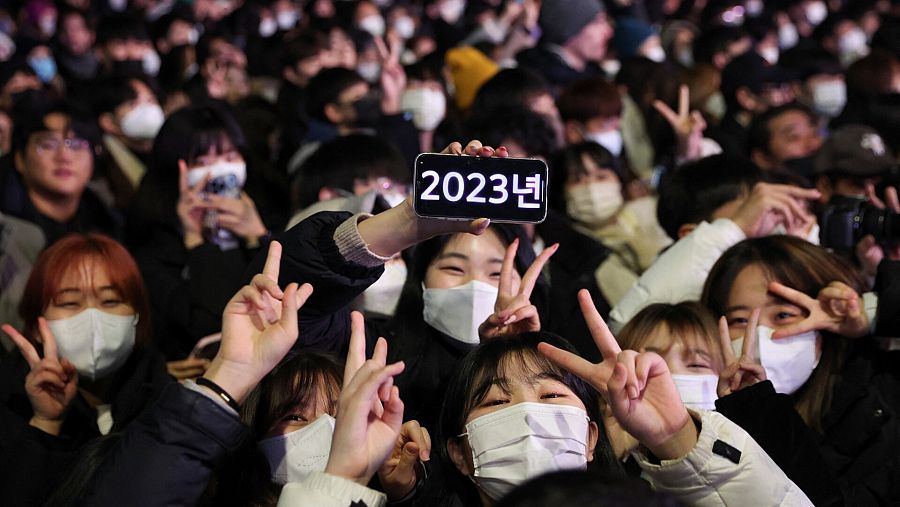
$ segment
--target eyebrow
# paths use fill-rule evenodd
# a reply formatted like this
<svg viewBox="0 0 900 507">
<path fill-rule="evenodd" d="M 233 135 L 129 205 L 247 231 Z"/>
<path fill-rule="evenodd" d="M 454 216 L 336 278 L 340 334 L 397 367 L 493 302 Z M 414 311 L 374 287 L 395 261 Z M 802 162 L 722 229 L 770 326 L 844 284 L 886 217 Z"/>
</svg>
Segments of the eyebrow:
<svg viewBox="0 0 900 507">
<path fill-rule="evenodd" d="M 439 255 L 435 260 L 437 261 L 446 259 L 451 258 L 460 259 L 458 260 L 468 261 L 469 257 L 463 254 L 456 252 L 447 252 Z"/>
<path fill-rule="evenodd" d="M 58 291 L 57 295 L 59 295 L 69 293 L 82 293 L 81 289 L 71 287 L 67 288 L 64 288 Z"/>
</svg>

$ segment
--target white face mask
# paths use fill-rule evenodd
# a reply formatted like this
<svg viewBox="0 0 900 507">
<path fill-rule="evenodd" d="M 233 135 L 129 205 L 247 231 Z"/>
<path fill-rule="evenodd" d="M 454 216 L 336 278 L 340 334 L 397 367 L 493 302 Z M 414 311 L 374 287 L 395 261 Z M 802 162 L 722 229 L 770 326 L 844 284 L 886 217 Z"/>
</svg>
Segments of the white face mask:
<svg viewBox="0 0 900 507">
<path fill-rule="evenodd" d="M 269 464 L 272 482 L 279 484 L 285 484 L 289 482 L 300 482 L 311 473 L 324 471 L 328 461 L 336 418 L 324 413 L 312 423 L 296 431 L 262 440 L 257 443 L 257 449 L 264 454 Z"/>
<path fill-rule="evenodd" d="M 812 91 L 813 97 L 813 107 L 819 114 L 833 118 L 837 116 L 842 112 L 847 100 L 847 94 L 846 83 L 842 80 L 832 80 L 820 83 L 814 86 Z"/>
<path fill-rule="evenodd" d="M 805 10 L 805 14 L 808 22 L 814 26 L 818 25 L 828 17 L 828 11 L 827 7 L 823 1 L 815 1 L 806 5 Z"/>
<path fill-rule="evenodd" d="M 450 25 L 455 24 L 460 19 L 466 8 L 466 0 L 446 0 L 439 8 L 440 18 Z"/>
<path fill-rule="evenodd" d="M 149 76 L 156 76 L 160 70 L 161 64 L 161 59 L 155 50 L 149 50 L 144 53 L 142 60 L 142 68 L 145 74 Z"/>
<path fill-rule="evenodd" d="M 759 48 L 758 52 L 763 59 L 770 65 L 774 65 L 778 62 L 780 54 L 778 48 L 773 46 L 768 46 Z"/>
<path fill-rule="evenodd" d="M 401 98 L 401 109 L 413 113 L 413 122 L 417 129 L 425 131 L 434 131 L 443 119 L 446 113 L 446 99 L 443 92 L 423 87 L 414 89 L 405 90 Z"/>
<path fill-rule="evenodd" d="M 471 448 L 474 468 L 473 482 L 492 499 L 500 499 L 518 485 L 533 477 L 552 471 L 586 468 L 590 428 L 587 413 L 582 409 L 570 406 L 525 402 L 477 418 L 466 424 L 466 435 Z"/>
<path fill-rule="evenodd" d="M 381 16 L 372 14 L 360 20 L 358 25 L 360 29 L 370 34 L 374 37 L 382 37 L 385 32 L 385 21 Z"/>
<path fill-rule="evenodd" d="M 357 73 L 367 82 L 371 84 L 377 82 L 380 76 L 381 70 L 381 65 L 377 62 L 364 62 L 358 64 L 356 68 Z"/>
<path fill-rule="evenodd" d="M 616 214 L 625 202 L 621 190 L 621 183 L 617 181 L 603 181 L 574 186 L 565 192 L 566 206 L 567 213 L 573 220 L 589 226 L 593 226 L 603 224 Z"/>
<path fill-rule="evenodd" d="M 804 238 L 806 241 L 815 245 L 820 245 L 820 227 L 817 223 L 812 225 L 812 226 Z M 779 234 L 789 234 L 783 224 L 777 224 L 772 230 L 772 235 Z"/>
<path fill-rule="evenodd" d="M 145 140 L 149 140 L 154 139 L 161 128 L 165 120 L 165 116 L 163 111 L 159 104 L 153 103 L 141 103 L 123 116 L 120 127 L 124 135 L 132 139 Z"/>
<path fill-rule="evenodd" d="M 240 192 L 243 187 L 246 180 L 246 164 L 243 162 L 218 161 L 213 164 L 189 169 L 187 173 L 188 185 L 192 187 L 196 186 L 207 174 L 211 175 L 206 188 L 214 188 L 216 195 L 235 197 L 236 198 L 240 196 Z"/>
<path fill-rule="evenodd" d="M 653 46 L 644 52 L 644 56 L 650 60 L 658 63 L 663 62 L 666 58 L 665 52 L 661 46 Z"/>
<path fill-rule="evenodd" d="M 765 6 L 763 0 L 747 0 L 744 5 L 746 12 L 749 17 L 757 17 L 762 14 Z"/>
<path fill-rule="evenodd" d="M 130 315 L 118 315 L 107 313 L 95 308 L 88 308 L 71 317 L 47 321 L 50 329 L 56 338 L 59 356 L 69 360 L 75 367 L 80 377 L 93 381 L 104 378 L 118 370 L 128 359 L 134 347 L 138 316 L 134 314 Z"/>
<path fill-rule="evenodd" d="M 851 30 L 839 39 L 838 43 L 839 55 L 842 65 L 848 66 L 855 61 L 869 53 L 868 42 L 865 32 L 857 27 Z"/>
<path fill-rule="evenodd" d="M 270 17 L 260 20 L 258 31 L 261 37 L 266 38 L 270 37 L 276 33 L 278 29 L 278 25 L 276 20 Z"/>
<path fill-rule="evenodd" d="M 385 271 L 379 279 L 362 293 L 362 307 L 366 312 L 389 316 L 393 316 L 407 277 L 407 266 L 401 259 L 389 260 L 385 265 Z"/>
<path fill-rule="evenodd" d="M 706 101 L 704 107 L 705 111 L 713 117 L 720 120 L 724 117 L 727 107 L 723 94 L 717 91 L 710 96 Z"/>
<path fill-rule="evenodd" d="M 297 24 L 299 17 L 297 11 L 293 10 L 280 11 L 276 16 L 277 24 L 280 29 L 286 31 L 291 29 Z"/>
<path fill-rule="evenodd" d="M 795 47 L 799 41 L 799 34 L 794 24 L 790 23 L 785 23 L 779 27 L 778 32 L 779 47 L 783 50 L 786 50 Z"/>
<path fill-rule="evenodd" d="M 715 410 L 715 402 L 718 397 L 717 394 L 718 376 L 711 374 L 672 374 L 672 378 L 683 402 L 686 407 L 694 409 L 711 410 Z"/>
<path fill-rule="evenodd" d="M 407 15 L 399 18 L 394 21 L 393 26 L 399 36 L 406 40 L 410 39 L 415 33 L 415 24 L 413 19 Z"/>
<path fill-rule="evenodd" d="M 467 344 L 476 344 L 480 343 L 478 328 L 493 312 L 498 292 L 497 288 L 487 283 L 472 279 L 469 283 L 453 288 L 425 288 L 423 292 L 423 317 L 425 322 L 432 327 L 454 339 Z"/>
<path fill-rule="evenodd" d="M 767 377 L 773 384 L 777 393 L 792 394 L 805 384 L 818 364 L 819 360 L 816 349 L 817 333 L 813 331 L 776 340 L 771 339 L 775 329 L 760 325 L 757 329 L 760 362 L 765 369 Z M 732 341 L 732 346 L 736 356 L 740 356 L 744 338 Z"/>
<path fill-rule="evenodd" d="M 621 155 L 624 143 L 623 136 L 620 130 L 609 131 L 596 133 L 586 133 L 584 136 L 586 140 L 592 141 L 606 148 L 613 156 L 618 157 Z"/>
</svg>

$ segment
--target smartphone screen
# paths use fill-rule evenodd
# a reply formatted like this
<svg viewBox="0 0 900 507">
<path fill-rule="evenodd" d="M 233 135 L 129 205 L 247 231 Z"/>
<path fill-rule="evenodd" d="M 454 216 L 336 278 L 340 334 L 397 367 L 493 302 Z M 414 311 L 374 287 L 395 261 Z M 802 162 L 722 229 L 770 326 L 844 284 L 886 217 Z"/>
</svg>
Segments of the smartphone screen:
<svg viewBox="0 0 900 507">
<path fill-rule="evenodd" d="M 489 158 L 436 154 L 420 154 L 415 161 L 414 182 L 414 207 L 418 216 L 464 220 L 468 219 L 487 218 L 499 222 L 526 223 L 541 223 L 547 216 L 547 190 L 548 168 L 544 162 L 537 159 L 515 158 Z"/>
</svg>

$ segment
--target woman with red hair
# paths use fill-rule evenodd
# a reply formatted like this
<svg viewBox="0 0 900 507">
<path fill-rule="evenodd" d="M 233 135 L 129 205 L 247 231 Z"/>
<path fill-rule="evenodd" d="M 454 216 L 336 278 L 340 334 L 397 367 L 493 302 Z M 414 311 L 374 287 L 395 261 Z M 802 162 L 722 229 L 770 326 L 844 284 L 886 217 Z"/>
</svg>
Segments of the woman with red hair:
<svg viewBox="0 0 900 507">
<path fill-rule="evenodd" d="M 165 386 L 174 380 L 167 375 L 164 357 L 152 346 L 148 303 L 142 278 L 134 260 L 121 244 L 101 234 L 72 234 L 56 242 L 39 256 L 26 285 L 19 310 L 25 325 L 23 334 L 6 324 L 2 328 L 14 341 L 20 353 L 7 356 L 0 366 L 0 448 L 0 489 L 16 496 L 10 504 L 25 504 L 39 499 L 51 490 L 71 455 L 96 438 L 122 428 L 154 401 Z"/>
</svg>

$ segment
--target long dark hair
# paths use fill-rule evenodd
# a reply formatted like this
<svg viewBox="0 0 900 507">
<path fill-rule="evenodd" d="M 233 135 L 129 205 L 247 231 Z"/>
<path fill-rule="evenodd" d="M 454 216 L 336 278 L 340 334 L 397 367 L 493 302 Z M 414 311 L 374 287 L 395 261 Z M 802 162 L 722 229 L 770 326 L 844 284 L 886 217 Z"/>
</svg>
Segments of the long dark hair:
<svg viewBox="0 0 900 507">
<path fill-rule="evenodd" d="M 429 330 L 434 331 L 423 320 L 423 284 L 428 267 L 441 252 L 454 235 L 446 235 L 433 238 L 418 245 L 413 252 L 406 281 L 403 287 L 393 322 L 396 335 L 391 347 L 392 353 L 400 357 L 419 357 Z M 495 232 L 505 247 L 519 238 L 519 245 L 515 260 L 515 267 L 520 276 L 524 274 L 536 258 L 529 239 L 521 226 L 509 224 L 492 224 L 488 230 Z M 542 322 L 547 321 L 543 311 L 547 307 L 548 287 L 543 277 L 540 277 L 533 293 L 531 300 L 541 313 Z"/>
<path fill-rule="evenodd" d="M 288 357 L 262 380 L 246 399 L 241 410 L 241 421 L 250 428 L 250 435 L 238 450 L 229 457 L 207 489 L 202 505 L 276 506 L 282 486 L 272 482 L 268 463 L 263 454 L 257 451 L 257 443 L 286 416 L 296 409 L 315 402 L 319 393 L 325 393 L 325 412 L 335 415 L 343 377 L 342 368 L 334 358 L 327 354 L 310 351 L 301 351 Z"/>
<path fill-rule="evenodd" d="M 566 340 L 554 334 L 546 332 L 534 332 L 496 338 L 482 343 L 465 356 L 449 381 L 438 425 L 437 451 L 446 477 L 441 495 L 441 501 L 449 506 L 455 496 L 466 506 L 479 506 L 480 501 L 476 488 L 469 479 L 461 474 L 450 460 L 448 443 L 464 432 L 466 420 L 471 411 L 481 403 L 494 383 L 502 385 L 509 376 L 503 373 L 512 368 L 520 371 L 545 374 L 569 387 L 582 402 L 591 421 L 595 422 L 599 429 L 599 437 L 589 469 L 598 471 L 606 476 L 624 477 L 625 473 L 618 461 L 609 442 L 601 413 L 601 400 L 598 392 L 591 386 L 573 374 L 554 365 L 536 349 L 539 342 L 545 342 L 577 354 L 574 347 Z"/>
<path fill-rule="evenodd" d="M 843 282 L 860 294 L 865 291 L 865 283 L 855 267 L 848 261 L 804 240 L 789 235 L 773 235 L 743 241 L 733 246 L 722 255 L 713 267 L 706 280 L 701 300 L 717 317 L 725 314 L 730 292 L 737 277 L 748 266 L 755 265 L 761 268 L 769 280 L 777 281 L 816 299 L 819 291 L 835 280 Z M 837 383 L 849 347 L 847 341 L 827 332 L 821 332 L 823 337 L 821 357 L 819 363 L 808 380 L 794 395 L 796 409 L 810 427 L 820 431 L 822 419 L 830 407 L 833 387 Z"/>
</svg>

